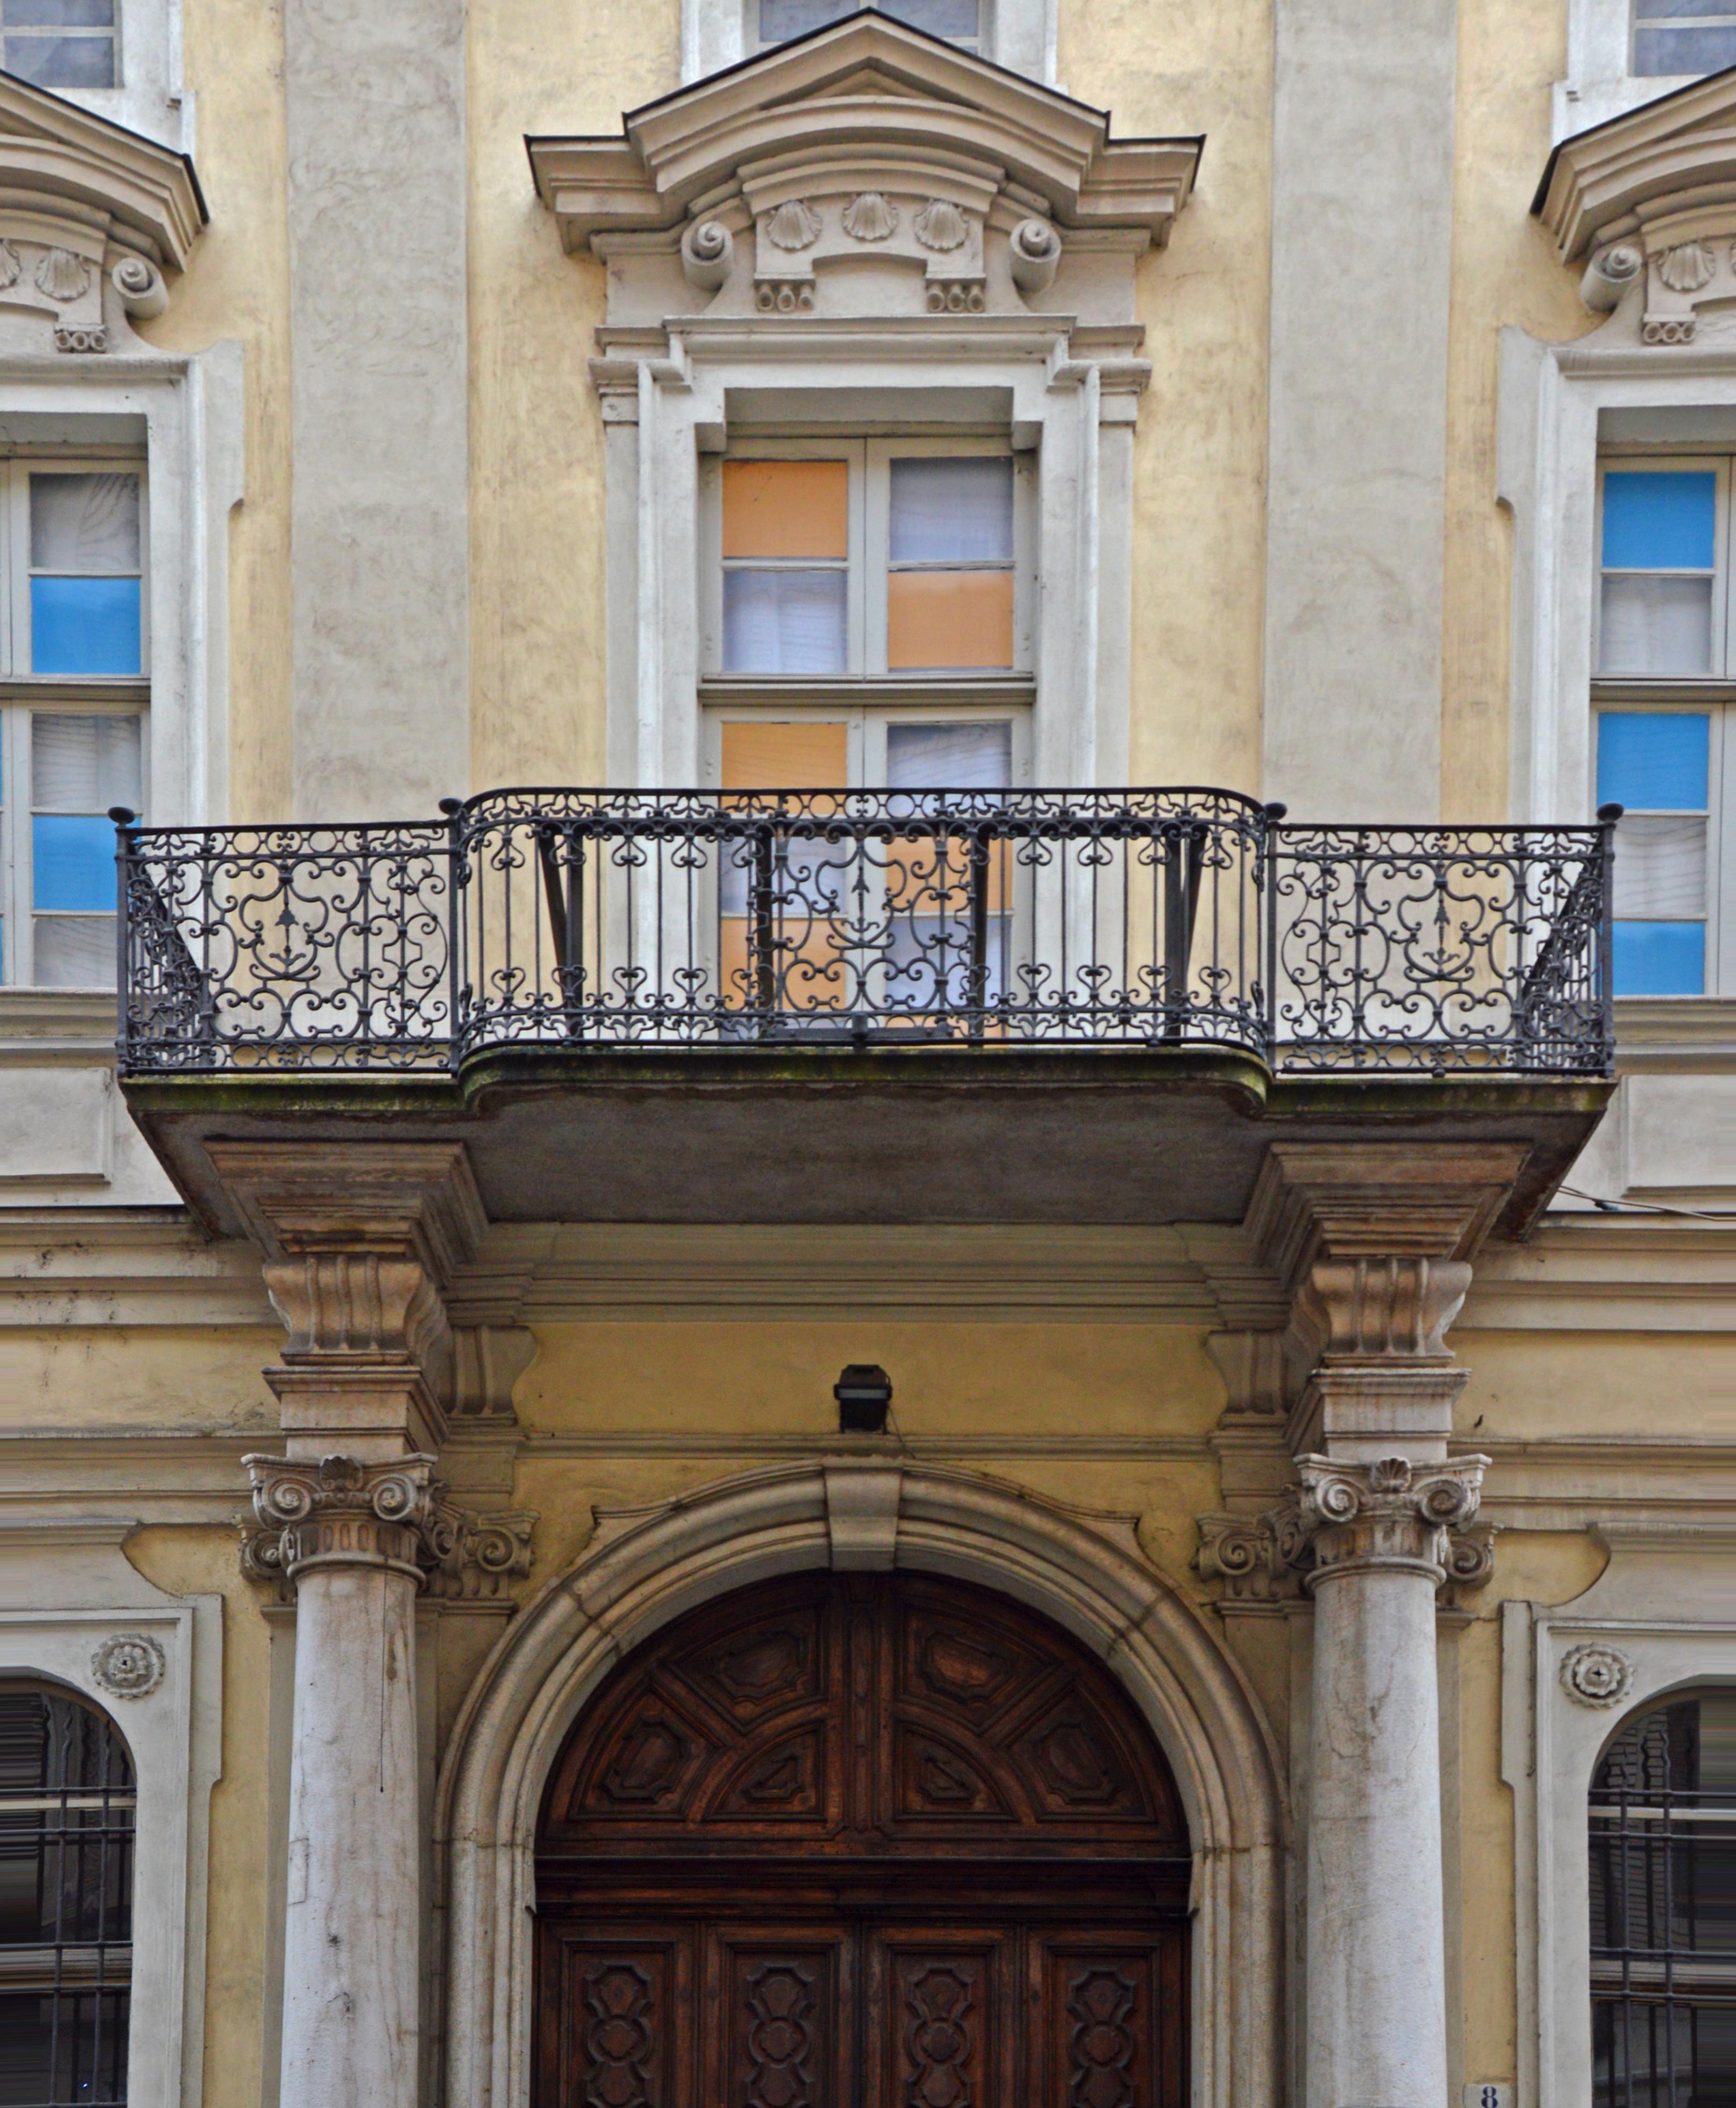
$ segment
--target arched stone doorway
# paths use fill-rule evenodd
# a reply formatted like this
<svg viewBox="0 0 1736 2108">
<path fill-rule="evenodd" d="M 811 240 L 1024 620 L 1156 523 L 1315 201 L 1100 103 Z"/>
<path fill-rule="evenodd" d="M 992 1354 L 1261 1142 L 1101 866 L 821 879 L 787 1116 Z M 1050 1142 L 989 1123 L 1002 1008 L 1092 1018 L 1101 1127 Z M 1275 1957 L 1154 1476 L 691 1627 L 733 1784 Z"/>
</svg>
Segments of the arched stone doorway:
<svg viewBox="0 0 1736 2108">
<path fill-rule="evenodd" d="M 534 2097 L 540 2108 L 1167 2108 L 1186 2098 L 1188 1838 L 1181 1799 L 1164 1759 L 1121 1685 L 1072 1637 L 1036 1612 L 976 1586 L 929 1574 L 817 1570 L 738 1589 L 663 1626 L 607 1678 L 571 1732 L 550 1772 L 537 1835 L 537 1940 Z"/>
</svg>

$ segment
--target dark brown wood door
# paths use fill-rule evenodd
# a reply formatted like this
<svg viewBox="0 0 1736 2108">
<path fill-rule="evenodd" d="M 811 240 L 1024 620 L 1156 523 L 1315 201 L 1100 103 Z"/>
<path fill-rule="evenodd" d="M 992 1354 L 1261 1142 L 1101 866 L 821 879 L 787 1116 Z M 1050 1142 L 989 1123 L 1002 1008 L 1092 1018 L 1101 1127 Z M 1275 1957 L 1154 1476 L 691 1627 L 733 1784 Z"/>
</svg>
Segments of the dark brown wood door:
<svg viewBox="0 0 1736 2108">
<path fill-rule="evenodd" d="M 725 1597 L 668 1628 L 614 1672 L 569 1737 L 546 1795 L 538 1843 L 537 2108 L 1181 2108 L 1185 2086 L 1185 1917 L 1190 1862 L 1179 1798 L 1162 1756 L 1113 1678 L 1059 1628 L 1000 1597 L 926 1576 L 808 1574 Z"/>
</svg>

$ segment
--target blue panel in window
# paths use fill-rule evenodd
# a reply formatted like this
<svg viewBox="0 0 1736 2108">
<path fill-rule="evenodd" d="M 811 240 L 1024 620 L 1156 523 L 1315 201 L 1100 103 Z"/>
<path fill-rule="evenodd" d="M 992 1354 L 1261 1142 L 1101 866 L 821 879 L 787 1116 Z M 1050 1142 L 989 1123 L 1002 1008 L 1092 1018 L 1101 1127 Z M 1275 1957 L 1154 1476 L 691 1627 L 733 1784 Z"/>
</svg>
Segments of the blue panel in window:
<svg viewBox="0 0 1736 2108">
<path fill-rule="evenodd" d="M 116 903 L 115 831 L 112 823 L 104 818 L 38 814 L 33 820 L 33 903 L 38 912 L 114 912 Z"/>
<path fill-rule="evenodd" d="M 1617 996 L 1700 994 L 1704 992 L 1705 928 L 1698 922 L 1617 922 L 1612 925 L 1613 993 Z"/>
<path fill-rule="evenodd" d="M 1703 74 L 1722 70 L 1736 62 L 1736 30 L 1726 26 L 1639 28 L 1635 35 L 1635 74 L 1642 77 L 1667 77 L 1682 74 Z"/>
<path fill-rule="evenodd" d="M 1607 569 L 1712 569 L 1715 561 L 1716 476 L 1711 471 L 1608 471 L 1603 480 L 1603 564 Z"/>
<path fill-rule="evenodd" d="M 1709 718 L 1706 713 L 1606 712 L 1598 718 L 1597 803 L 1618 802 L 1634 811 L 1706 810 L 1707 804 Z"/>
<path fill-rule="evenodd" d="M 110 577 L 38 577 L 31 581 L 32 668 L 38 673 L 136 674 L 141 671 L 140 582 L 136 579 Z"/>
</svg>

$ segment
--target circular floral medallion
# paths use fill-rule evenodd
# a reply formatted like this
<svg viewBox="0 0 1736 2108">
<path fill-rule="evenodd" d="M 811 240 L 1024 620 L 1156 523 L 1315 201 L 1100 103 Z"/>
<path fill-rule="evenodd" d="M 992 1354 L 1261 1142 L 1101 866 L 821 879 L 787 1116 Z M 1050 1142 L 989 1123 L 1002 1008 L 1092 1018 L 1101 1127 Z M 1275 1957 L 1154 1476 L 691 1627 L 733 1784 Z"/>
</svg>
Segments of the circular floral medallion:
<svg viewBox="0 0 1736 2108">
<path fill-rule="evenodd" d="M 152 1637 L 133 1632 L 113 1634 L 99 1646 L 92 1657 L 92 1674 L 98 1686 L 118 1698 L 135 1699 L 146 1696 L 160 1683 L 166 1671 L 166 1659 L 162 1647 Z"/>
<path fill-rule="evenodd" d="M 1569 1696 L 1581 1704 L 1604 1709 L 1619 1704 L 1626 1696 L 1634 1682 L 1634 1666 L 1626 1656 L 1612 1646 L 1588 1642 L 1573 1647 L 1565 1655 L 1560 1667 L 1561 1682 Z"/>
</svg>

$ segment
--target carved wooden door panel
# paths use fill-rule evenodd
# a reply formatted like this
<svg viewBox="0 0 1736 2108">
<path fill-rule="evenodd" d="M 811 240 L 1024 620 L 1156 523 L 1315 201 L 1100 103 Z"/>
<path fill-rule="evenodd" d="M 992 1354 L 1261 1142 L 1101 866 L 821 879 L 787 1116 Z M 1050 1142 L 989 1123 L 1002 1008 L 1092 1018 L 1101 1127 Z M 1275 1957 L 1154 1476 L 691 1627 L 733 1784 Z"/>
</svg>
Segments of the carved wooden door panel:
<svg viewBox="0 0 1736 2108">
<path fill-rule="evenodd" d="M 1000 1597 L 925 1577 L 819 1574 L 741 1592 L 677 1623 L 620 1665 L 572 1734 L 546 1790 L 538 1844 L 537 2108 L 1181 2108 L 1185 2079 L 1187 1838 L 1172 1778 L 1118 1685 L 1058 1628 Z"/>
</svg>

